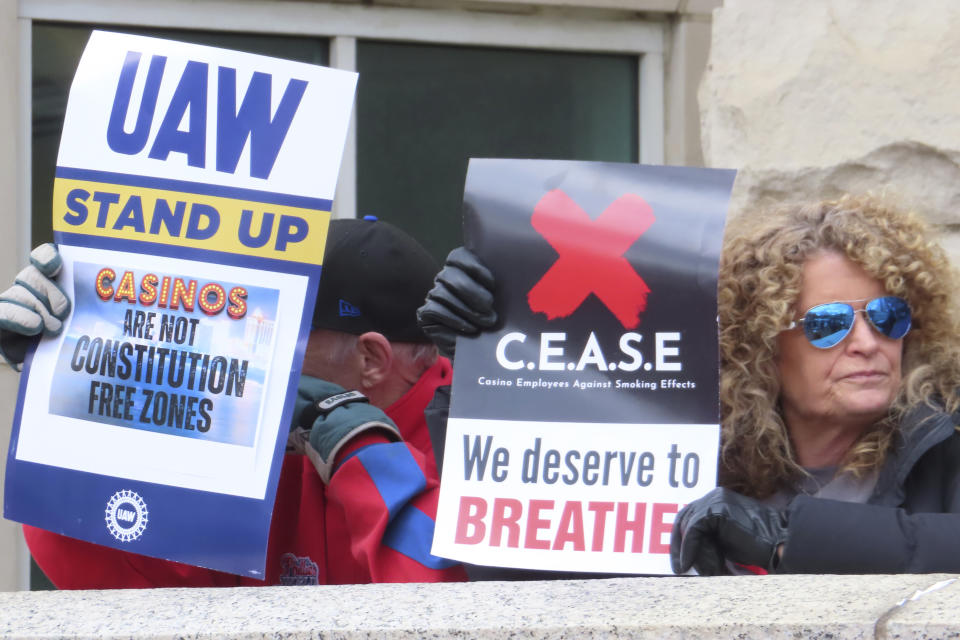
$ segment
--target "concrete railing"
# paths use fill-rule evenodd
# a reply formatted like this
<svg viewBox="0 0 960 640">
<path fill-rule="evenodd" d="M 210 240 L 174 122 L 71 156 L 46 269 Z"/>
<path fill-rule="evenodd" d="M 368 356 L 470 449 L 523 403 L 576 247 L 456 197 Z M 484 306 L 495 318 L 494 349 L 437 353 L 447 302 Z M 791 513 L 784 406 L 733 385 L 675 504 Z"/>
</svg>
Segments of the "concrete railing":
<svg viewBox="0 0 960 640">
<path fill-rule="evenodd" d="M 646 578 L 542 582 L 497 582 L 441 584 L 58 592 L 0 592 L 0 638 L 168 639 L 269 638 L 671 638 L 937 638 L 960 635 L 960 580 L 950 575 L 914 575 L 906 576 L 779 576 L 700 578 Z"/>
</svg>

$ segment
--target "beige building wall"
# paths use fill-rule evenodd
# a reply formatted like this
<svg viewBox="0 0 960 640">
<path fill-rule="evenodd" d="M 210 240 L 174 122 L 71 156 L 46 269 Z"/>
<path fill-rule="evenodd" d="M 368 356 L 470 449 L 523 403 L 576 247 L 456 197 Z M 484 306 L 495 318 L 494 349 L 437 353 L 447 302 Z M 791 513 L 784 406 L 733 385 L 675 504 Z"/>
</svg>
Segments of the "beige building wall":
<svg viewBox="0 0 960 640">
<path fill-rule="evenodd" d="M 951 0 L 905 3 L 898 0 L 725 0 L 723 7 L 715 12 L 709 66 L 700 91 L 704 149 L 708 166 L 740 168 L 734 192 L 733 212 L 759 212 L 772 203 L 837 197 L 844 193 L 883 192 L 922 213 L 940 229 L 945 246 L 960 266 L 960 3 Z"/>
<path fill-rule="evenodd" d="M 361 0 L 330 2 L 315 0 L 135 0 L 0 0 L 0 189 L 3 199 L 0 215 L 0 290 L 13 280 L 30 249 L 29 198 L 29 134 L 30 112 L 29 41 L 31 19 L 179 27 L 226 28 L 231 30 L 285 32 L 277 24 L 286 19 L 290 33 L 310 33 L 312 29 L 334 36 L 332 63 L 351 62 L 352 38 L 373 37 L 430 42 L 432 37 L 474 39 L 490 46 L 526 46 L 563 48 L 576 39 L 601 51 L 613 46 L 630 49 L 623 41 L 624 26 L 636 25 L 645 42 L 637 42 L 637 51 L 655 42 L 656 52 L 641 56 L 641 121 L 660 123 L 643 132 L 641 144 L 644 161 L 682 165 L 702 165 L 696 95 L 709 47 L 710 13 L 721 0 L 430 0 Z M 28 588 L 28 559 L 17 524 L 0 519 L 0 591 Z M 0 364 L 0 471 L 5 464 L 19 376 Z M 338 188 L 338 208 L 353 202 L 352 192 Z M 604 24 L 617 37 L 604 38 Z"/>
</svg>

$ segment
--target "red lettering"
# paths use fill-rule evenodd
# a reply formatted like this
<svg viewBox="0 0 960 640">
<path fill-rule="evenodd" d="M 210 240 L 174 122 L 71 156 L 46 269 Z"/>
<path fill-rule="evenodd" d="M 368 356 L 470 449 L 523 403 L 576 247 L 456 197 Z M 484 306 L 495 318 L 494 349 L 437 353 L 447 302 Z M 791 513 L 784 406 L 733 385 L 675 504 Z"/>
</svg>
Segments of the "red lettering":
<svg viewBox="0 0 960 640">
<path fill-rule="evenodd" d="M 534 549 L 549 549 L 550 545 L 549 541 L 540 539 L 537 536 L 538 531 L 542 529 L 546 529 L 550 527 L 550 520 L 546 519 L 540 518 L 540 513 L 545 509 L 552 510 L 555 502 L 551 500 L 530 500 L 525 541 L 525 548 Z"/>
<path fill-rule="evenodd" d="M 627 515 L 629 503 L 619 502 L 617 507 L 614 552 L 621 552 L 625 551 L 625 540 L 628 532 L 633 533 L 631 553 L 642 553 L 646 503 L 634 503 L 634 519 L 629 519 Z"/>
<path fill-rule="evenodd" d="M 94 283 L 96 293 L 103 301 L 138 303 L 144 306 L 156 305 L 162 308 L 182 309 L 193 312 L 197 305 L 202 312 L 209 316 L 214 316 L 226 309 L 228 317 L 236 320 L 244 317 L 248 309 L 247 300 L 248 292 L 245 287 L 239 286 L 232 287 L 228 292 L 224 286 L 213 281 L 202 285 L 196 280 L 170 276 L 160 277 L 152 272 L 143 275 L 139 283 L 139 295 L 134 271 L 124 271 L 118 280 L 116 271 L 107 267 L 98 270 Z"/>
<path fill-rule="evenodd" d="M 96 292 L 100 298 L 106 301 L 111 299 L 115 290 L 111 285 L 116 275 L 114 270 L 107 268 L 103 268 L 98 272 L 95 283 Z"/>
<path fill-rule="evenodd" d="M 668 523 L 664 522 L 664 516 L 668 514 L 676 514 L 679 510 L 679 504 L 661 503 L 654 503 L 652 511 L 651 532 L 648 549 L 648 553 L 666 554 L 670 553 L 669 537 L 666 543 L 662 543 L 664 534 L 670 534 L 672 530 L 672 522 Z"/>
<path fill-rule="evenodd" d="M 134 276 L 133 272 L 125 271 L 116 289 L 114 300 L 118 302 L 124 299 L 130 303 L 135 305 L 137 298 L 134 282 Z"/>
<path fill-rule="evenodd" d="M 581 501 L 572 501 L 565 504 L 561 516 L 552 550 L 562 550 L 566 544 L 572 543 L 574 551 L 585 551 L 584 525 Z"/>
<path fill-rule="evenodd" d="M 160 293 L 159 306 L 165 308 L 167 307 L 171 280 L 170 276 L 164 276 L 162 280 Z"/>
<path fill-rule="evenodd" d="M 478 544 L 483 540 L 485 533 L 485 527 L 483 520 L 487 510 L 487 503 L 482 497 L 461 496 L 459 514 L 455 536 L 455 544 Z M 468 534 L 468 527 L 473 527 L 473 534 Z"/>
<path fill-rule="evenodd" d="M 520 528 L 519 521 L 523 510 L 522 503 L 517 499 L 495 498 L 493 506 L 493 512 L 491 520 L 491 533 L 490 546 L 501 546 L 501 537 L 504 529 L 508 529 L 508 547 L 515 548 L 519 546 Z"/>
<path fill-rule="evenodd" d="M 178 309 L 181 302 L 186 311 L 193 311 L 195 305 L 197 286 L 196 280 L 190 280 L 188 285 L 180 278 L 175 278 L 173 282 L 173 288 L 169 304 L 170 309 Z"/>
<path fill-rule="evenodd" d="M 218 314 L 224 307 L 226 303 L 227 294 L 223 286 L 217 283 L 208 283 L 201 288 L 198 300 L 198 304 L 204 313 L 212 316 Z"/>
<path fill-rule="evenodd" d="M 614 502 L 590 502 L 587 509 L 595 513 L 591 551 L 602 552 L 605 533 L 605 523 L 607 514 L 613 510 L 614 506 Z"/>
<path fill-rule="evenodd" d="M 246 299 L 248 294 L 246 289 L 242 287 L 235 287 L 230 290 L 229 297 L 230 305 L 227 309 L 228 315 L 234 319 L 238 319 L 244 316 L 247 310 L 247 306 Z"/>
<path fill-rule="evenodd" d="M 156 301 L 158 293 L 156 286 L 159 281 L 158 277 L 154 274 L 151 273 L 144 276 L 141 282 L 141 293 L 139 297 L 140 303 L 145 306 L 150 306 Z"/>
<path fill-rule="evenodd" d="M 522 500 L 511 498 L 487 498 L 461 495 L 454 539 L 455 544 L 476 545 L 488 541 L 489 546 L 551 551 L 642 553 L 659 554 L 669 554 L 669 535 L 672 529 L 671 515 L 676 514 L 681 505 L 670 503 L 652 503 L 649 540 L 645 535 L 647 531 L 647 503 L 599 501 L 585 503 L 578 501 L 565 501 L 560 504 L 553 500 L 534 499 Z M 584 517 L 584 503 L 593 515 L 592 536 L 587 530 L 590 525 Z M 612 550 L 605 542 L 608 519 L 612 521 Z M 592 538 L 588 550 L 586 542 L 588 534 Z M 631 543 L 627 548 L 628 535 Z"/>
</svg>

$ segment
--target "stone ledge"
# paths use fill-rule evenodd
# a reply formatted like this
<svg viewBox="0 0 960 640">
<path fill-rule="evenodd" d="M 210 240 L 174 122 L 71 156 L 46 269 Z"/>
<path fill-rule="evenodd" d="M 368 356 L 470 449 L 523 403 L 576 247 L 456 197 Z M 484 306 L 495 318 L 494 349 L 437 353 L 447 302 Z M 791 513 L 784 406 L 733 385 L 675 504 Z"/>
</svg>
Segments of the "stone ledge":
<svg viewBox="0 0 960 640">
<path fill-rule="evenodd" d="M 779 576 L 698 578 L 630 578 L 605 580 L 349 586 L 0 593 L 0 638 L 122 638 L 138 640 L 184 638 L 500 638 L 624 637 L 629 638 L 733 637 L 746 638 L 928 638 L 960 635 L 960 582 L 950 575 L 909 575 L 901 576 Z"/>
</svg>

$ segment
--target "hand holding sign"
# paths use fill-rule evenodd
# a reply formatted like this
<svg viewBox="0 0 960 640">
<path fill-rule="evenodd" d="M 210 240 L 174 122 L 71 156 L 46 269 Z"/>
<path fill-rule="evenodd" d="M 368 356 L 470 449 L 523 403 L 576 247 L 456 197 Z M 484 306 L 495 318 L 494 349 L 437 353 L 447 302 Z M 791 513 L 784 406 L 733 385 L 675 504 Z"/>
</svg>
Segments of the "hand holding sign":
<svg viewBox="0 0 960 640">
<path fill-rule="evenodd" d="M 671 538 L 671 554 L 674 573 L 685 573 L 694 567 L 700 575 L 719 575 L 727 573 L 725 565 L 727 559 L 741 564 L 755 566 L 772 573 L 778 565 L 778 549 L 787 541 L 787 517 L 785 512 L 724 488 L 718 488 L 687 505 L 677 517 Z"/>
<path fill-rule="evenodd" d="M 450 252 L 442 269 L 436 277 L 434 288 L 429 292 L 425 303 L 417 312 L 419 326 L 434 342 L 447 357 L 453 357 L 457 335 L 474 335 L 493 326 L 497 320 L 493 298 L 494 281 L 493 276 L 477 257 L 464 247 L 459 247 Z"/>
<path fill-rule="evenodd" d="M 28 338 L 42 333 L 51 336 L 58 335 L 62 329 L 62 321 L 70 313 L 71 303 L 65 293 L 53 280 L 61 270 L 62 259 L 54 244 L 46 243 L 35 248 L 30 255 L 31 264 L 26 267 L 17 275 L 14 285 L 0 294 L 0 354 L 17 370 L 25 357 L 27 348 L 34 342 Z"/>
</svg>

